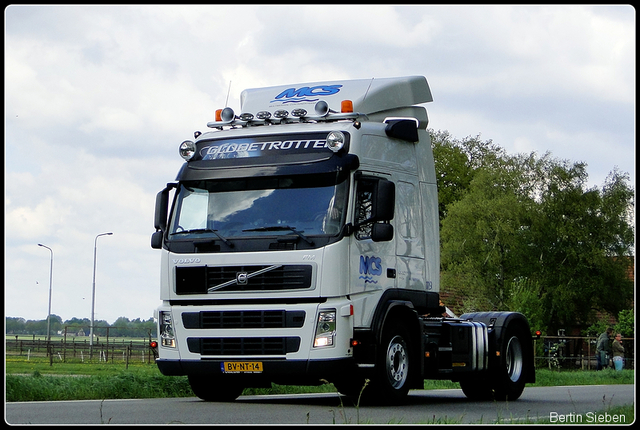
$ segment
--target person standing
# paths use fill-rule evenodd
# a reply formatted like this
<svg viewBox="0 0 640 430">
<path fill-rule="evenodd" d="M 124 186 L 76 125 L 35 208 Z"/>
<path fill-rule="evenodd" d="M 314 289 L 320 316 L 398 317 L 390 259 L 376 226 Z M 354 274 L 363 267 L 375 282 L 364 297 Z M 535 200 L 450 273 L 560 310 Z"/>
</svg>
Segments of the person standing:
<svg viewBox="0 0 640 430">
<path fill-rule="evenodd" d="M 624 347 L 621 342 L 621 337 L 622 339 L 621 333 L 617 333 L 612 343 L 613 361 L 616 371 L 622 370 L 624 366 Z"/>
<path fill-rule="evenodd" d="M 611 347 L 609 343 L 609 339 L 613 330 L 612 328 L 607 328 L 605 332 L 600 335 L 597 341 L 596 352 L 596 370 L 602 370 L 603 368 L 608 366 L 608 358 L 611 352 Z"/>
</svg>

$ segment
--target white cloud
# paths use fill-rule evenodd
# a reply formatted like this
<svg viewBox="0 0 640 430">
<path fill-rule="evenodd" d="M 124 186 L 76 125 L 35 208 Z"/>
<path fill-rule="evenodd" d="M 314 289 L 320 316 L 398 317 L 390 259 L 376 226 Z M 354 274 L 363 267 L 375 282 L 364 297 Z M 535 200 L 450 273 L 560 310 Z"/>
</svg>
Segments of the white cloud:
<svg viewBox="0 0 640 430">
<path fill-rule="evenodd" d="M 148 318 L 158 303 L 159 254 L 150 248 L 155 194 L 173 179 L 182 163 L 176 151 L 180 141 L 192 137 L 195 130 L 205 131 L 215 109 L 224 106 L 230 81 L 229 105 L 237 110 L 242 89 L 291 83 L 418 74 L 427 76 L 435 99 L 428 106 L 431 128 L 448 130 L 458 138 L 479 134 L 512 152 L 549 151 L 558 157 L 588 162 L 590 176 L 599 181 L 616 165 L 635 176 L 635 10 L 629 6 L 429 6 L 351 5 L 325 6 L 217 5 L 213 6 L 8 6 L 5 14 L 5 310 L 10 315 L 42 320 L 46 312 L 49 254 L 36 244 L 43 243 L 55 250 L 53 311 L 64 318 L 88 317 L 95 235 L 112 230 L 113 236 L 99 239 L 97 315 L 112 322 L 120 316 Z"/>
</svg>

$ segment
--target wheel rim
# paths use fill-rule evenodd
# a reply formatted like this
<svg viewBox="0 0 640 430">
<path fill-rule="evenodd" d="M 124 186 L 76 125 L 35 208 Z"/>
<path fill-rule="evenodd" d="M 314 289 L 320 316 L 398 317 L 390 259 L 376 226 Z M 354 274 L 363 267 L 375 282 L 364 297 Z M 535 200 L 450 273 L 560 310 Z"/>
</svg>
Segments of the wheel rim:
<svg viewBox="0 0 640 430">
<path fill-rule="evenodd" d="M 520 379 L 523 369 L 523 356 L 522 347 L 520 342 L 518 338 L 515 336 L 508 340 L 506 351 L 506 358 L 507 374 L 511 381 L 516 382 Z"/>
<path fill-rule="evenodd" d="M 405 343 L 401 336 L 395 336 L 389 343 L 386 356 L 386 367 L 389 380 L 393 388 L 398 388 L 403 387 L 407 379 L 408 365 L 408 361 L 407 348 Z"/>
</svg>

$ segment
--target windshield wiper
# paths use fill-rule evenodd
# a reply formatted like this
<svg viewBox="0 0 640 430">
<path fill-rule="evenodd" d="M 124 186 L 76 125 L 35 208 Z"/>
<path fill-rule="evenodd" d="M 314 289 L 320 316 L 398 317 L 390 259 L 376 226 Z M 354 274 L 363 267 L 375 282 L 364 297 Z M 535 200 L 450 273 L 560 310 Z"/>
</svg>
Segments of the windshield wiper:
<svg viewBox="0 0 640 430">
<path fill-rule="evenodd" d="M 267 231 L 287 231 L 287 230 L 291 231 L 297 235 L 310 245 L 314 246 L 314 242 L 305 236 L 299 231 L 295 227 L 287 226 L 269 226 L 267 227 L 260 227 L 251 229 L 241 230 L 244 232 Z"/>
<path fill-rule="evenodd" d="M 218 230 L 214 230 L 205 228 L 201 228 L 199 229 L 195 229 L 185 230 L 177 232 L 171 233 L 171 235 L 178 235 L 198 233 L 212 233 L 216 236 L 229 247 L 233 248 L 234 245 L 227 239 L 222 236 L 218 233 Z"/>
</svg>

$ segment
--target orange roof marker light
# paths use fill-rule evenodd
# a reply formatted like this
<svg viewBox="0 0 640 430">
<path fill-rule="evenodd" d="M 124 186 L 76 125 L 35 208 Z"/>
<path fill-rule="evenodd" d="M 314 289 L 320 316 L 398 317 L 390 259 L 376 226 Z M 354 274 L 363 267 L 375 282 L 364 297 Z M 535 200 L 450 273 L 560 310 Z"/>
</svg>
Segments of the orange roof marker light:
<svg viewBox="0 0 640 430">
<path fill-rule="evenodd" d="M 343 100 L 341 103 L 341 113 L 353 113 L 353 102 L 350 100 Z"/>
</svg>

